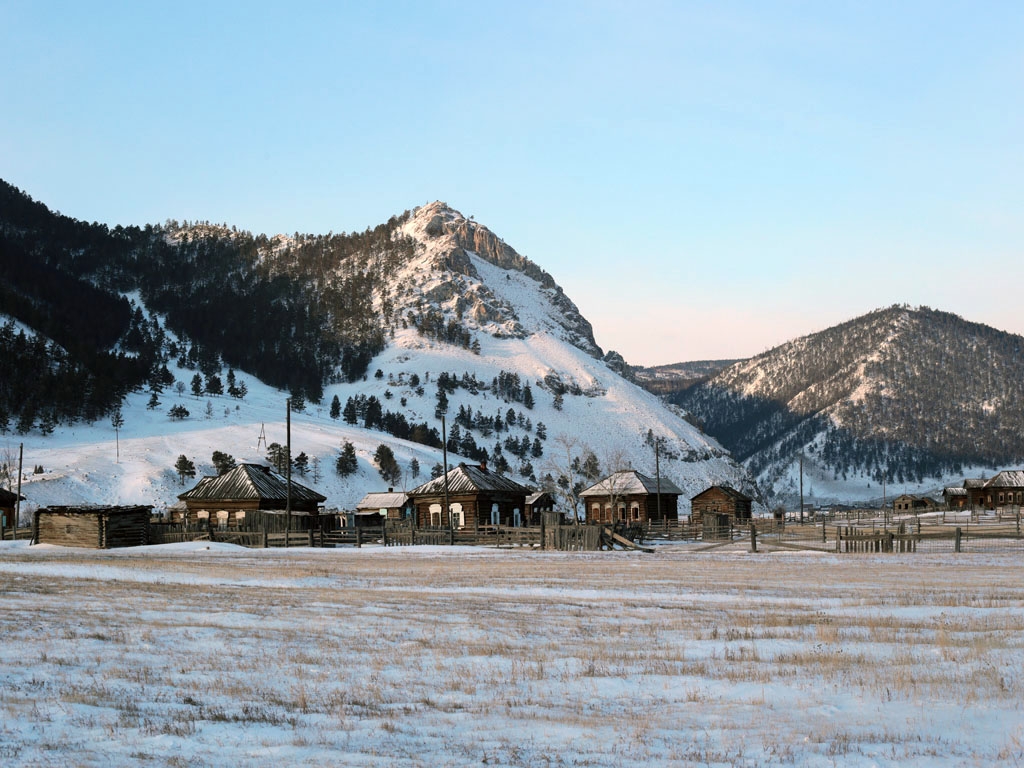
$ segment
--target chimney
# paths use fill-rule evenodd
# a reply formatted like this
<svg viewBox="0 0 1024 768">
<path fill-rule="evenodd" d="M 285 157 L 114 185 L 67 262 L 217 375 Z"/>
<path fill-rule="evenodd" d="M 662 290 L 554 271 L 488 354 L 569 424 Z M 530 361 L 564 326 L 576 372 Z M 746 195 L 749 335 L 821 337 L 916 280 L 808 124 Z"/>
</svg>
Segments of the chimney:
<svg viewBox="0 0 1024 768">
<path fill-rule="evenodd" d="M 388 487 L 388 493 L 393 493 L 393 487 Z"/>
<path fill-rule="evenodd" d="M 479 465 L 481 470 L 484 472 L 487 472 L 487 465 L 486 460 L 481 460 Z"/>
</svg>

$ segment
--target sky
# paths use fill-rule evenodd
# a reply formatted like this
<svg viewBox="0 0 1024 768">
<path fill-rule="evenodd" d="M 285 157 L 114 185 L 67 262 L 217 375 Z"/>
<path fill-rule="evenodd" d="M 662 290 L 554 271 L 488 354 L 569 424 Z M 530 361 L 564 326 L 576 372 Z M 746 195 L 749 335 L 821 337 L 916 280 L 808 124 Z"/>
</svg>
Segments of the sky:
<svg viewBox="0 0 1024 768">
<path fill-rule="evenodd" d="M 63 214 L 113 225 L 202 219 L 267 233 L 359 231 L 438 198 L 489 228 L 552 274 L 591 322 L 599 345 L 642 365 L 748 356 L 891 303 L 925 305 L 1024 334 L 1019 287 L 1024 283 L 1024 5 L 1017 2 L 466 2 L 61 2 L 0 0 L 0 177 Z"/>
</svg>

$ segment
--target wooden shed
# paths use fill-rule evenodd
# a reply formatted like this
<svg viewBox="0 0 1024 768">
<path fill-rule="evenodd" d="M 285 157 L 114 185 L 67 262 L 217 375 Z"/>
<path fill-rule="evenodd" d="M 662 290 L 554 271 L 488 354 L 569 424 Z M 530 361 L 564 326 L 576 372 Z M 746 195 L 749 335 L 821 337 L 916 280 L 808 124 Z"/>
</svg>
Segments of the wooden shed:
<svg viewBox="0 0 1024 768">
<path fill-rule="evenodd" d="M 752 516 L 752 498 L 727 485 L 715 485 L 691 498 L 691 523 L 698 526 L 703 525 L 705 515 L 714 516 L 714 527 L 721 527 L 723 518 L 727 518 L 729 525 L 750 521 Z"/>
<path fill-rule="evenodd" d="M 485 464 L 471 465 L 461 463 L 447 473 L 448 498 L 451 515 L 451 525 L 457 528 L 476 528 L 482 525 L 522 525 L 527 496 L 532 494 L 534 490 L 488 470 Z M 442 475 L 410 491 L 409 495 L 415 508 L 416 524 L 421 527 L 448 527 L 449 521 L 442 511 L 445 497 L 445 479 Z"/>
<path fill-rule="evenodd" d="M 620 521 L 645 523 L 653 521 L 678 520 L 678 498 L 682 491 L 670 480 L 664 477 L 659 479 L 650 477 L 632 469 L 614 473 L 582 491 L 579 496 L 584 503 L 586 522 L 594 524 Z"/>
<path fill-rule="evenodd" d="M 525 524 L 530 525 L 539 525 L 543 515 L 548 514 L 553 514 L 555 510 L 556 501 L 553 495 L 545 491 L 541 491 L 531 494 L 526 498 L 525 507 Z"/>
<path fill-rule="evenodd" d="M 254 464 L 241 464 L 222 475 L 204 477 L 193 488 L 177 497 L 186 504 L 184 513 L 171 507 L 171 522 L 193 523 L 207 521 L 212 528 L 260 528 L 250 519 L 255 511 L 277 511 L 286 509 L 288 496 L 288 481 L 266 466 Z M 305 515 L 296 515 L 297 531 L 308 527 L 300 521 L 315 518 L 326 497 L 307 487 L 291 481 L 291 511 Z"/>
<path fill-rule="evenodd" d="M 149 541 L 149 526 L 152 506 L 63 506 L 39 509 L 34 513 L 35 543 L 101 549 L 146 545 Z"/>
</svg>

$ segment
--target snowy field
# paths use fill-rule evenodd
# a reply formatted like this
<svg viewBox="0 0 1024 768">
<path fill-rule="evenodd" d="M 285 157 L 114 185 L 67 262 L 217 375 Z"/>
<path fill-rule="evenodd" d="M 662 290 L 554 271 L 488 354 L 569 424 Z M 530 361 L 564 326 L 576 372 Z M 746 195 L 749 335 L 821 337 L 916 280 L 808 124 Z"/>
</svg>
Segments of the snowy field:
<svg viewBox="0 0 1024 768">
<path fill-rule="evenodd" d="M 1024 564 L 1019 555 L 943 555 L 693 554 L 686 545 L 665 545 L 656 554 L 516 552 L 457 548 L 249 550 L 207 543 L 102 552 L 0 543 L 0 765 L 503 766 L 903 766 L 1024 765 Z"/>
</svg>

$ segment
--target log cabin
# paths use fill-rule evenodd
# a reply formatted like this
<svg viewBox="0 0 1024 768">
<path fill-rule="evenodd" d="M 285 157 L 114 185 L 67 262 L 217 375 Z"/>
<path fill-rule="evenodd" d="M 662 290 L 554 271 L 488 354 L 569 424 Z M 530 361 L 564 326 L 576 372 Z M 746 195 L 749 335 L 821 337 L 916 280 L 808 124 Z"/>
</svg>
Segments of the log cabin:
<svg viewBox="0 0 1024 768">
<path fill-rule="evenodd" d="M 533 490 L 487 469 L 486 464 L 474 465 L 461 463 L 447 472 L 448 499 L 450 510 L 450 524 L 457 529 L 494 525 L 523 526 L 526 500 Z M 416 524 L 420 527 L 448 527 L 449 521 L 442 512 L 445 498 L 445 475 L 434 479 L 408 492 L 415 509 Z"/>
<path fill-rule="evenodd" d="M 63 506 L 39 509 L 34 514 L 35 543 L 99 549 L 148 545 L 149 541 L 149 526 L 152 506 Z"/>
<path fill-rule="evenodd" d="M 647 522 L 678 521 L 678 498 L 682 491 L 670 480 L 663 477 L 658 480 L 631 469 L 614 473 L 582 491 L 580 497 L 584 504 L 586 522 L 592 524 L 616 522 L 620 521 L 645 523 Z"/>
<path fill-rule="evenodd" d="M 727 518 L 729 525 L 750 521 L 752 517 L 752 498 L 727 485 L 715 485 L 691 498 L 691 523 L 698 526 L 703 524 L 704 515 L 713 515 L 715 519 L 715 525 L 721 527 L 723 518 Z"/>
<path fill-rule="evenodd" d="M 2 488 L 0 488 L 0 531 L 16 528 L 16 522 L 15 517 L 19 499 L 25 502 L 25 497 Z"/>
<path fill-rule="evenodd" d="M 171 508 L 171 522 L 184 522 L 191 523 L 205 521 L 213 528 L 253 528 L 253 520 L 247 520 L 247 513 L 260 511 L 277 512 L 286 509 L 288 496 L 288 481 L 266 466 L 255 464 L 240 464 L 222 475 L 204 477 L 191 489 L 179 495 L 178 499 L 185 503 L 185 512 Z M 326 497 L 292 480 L 291 487 L 291 511 L 296 514 L 295 529 L 302 530 L 309 526 L 315 527 L 315 519 Z"/>
</svg>

